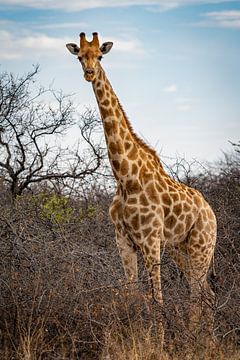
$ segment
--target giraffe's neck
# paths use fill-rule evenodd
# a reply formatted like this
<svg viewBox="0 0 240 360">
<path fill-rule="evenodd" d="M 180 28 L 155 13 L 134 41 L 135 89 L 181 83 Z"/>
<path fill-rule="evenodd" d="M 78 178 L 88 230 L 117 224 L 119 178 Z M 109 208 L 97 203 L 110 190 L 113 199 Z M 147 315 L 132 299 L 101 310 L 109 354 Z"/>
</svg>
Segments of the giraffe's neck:
<svg viewBox="0 0 240 360">
<path fill-rule="evenodd" d="M 109 158 L 115 178 L 118 180 L 125 180 L 130 178 L 139 176 L 140 169 L 142 169 L 145 162 L 148 166 L 146 167 L 153 169 L 156 165 L 162 167 L 158 158 L 154 151 L 150 148 L 140 139 L 136 135 L 133 131 L 128 119 L 125 114 L 113 89 L 102 68 L 100 67 L 97 77 L 93 83 L 93 88 L 97 101 L 103 123 Z"/>
</svg>

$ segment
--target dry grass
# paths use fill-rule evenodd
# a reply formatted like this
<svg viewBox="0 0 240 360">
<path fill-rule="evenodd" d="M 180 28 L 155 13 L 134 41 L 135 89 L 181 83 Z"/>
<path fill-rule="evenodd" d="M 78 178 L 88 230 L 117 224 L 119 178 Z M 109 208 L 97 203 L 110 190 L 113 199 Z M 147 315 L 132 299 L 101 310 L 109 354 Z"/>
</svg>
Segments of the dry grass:
<svg viewBox="0 0 240 360">
<path fill-rule="evenodd" d="M 215 207 L 219 225 L 219 233 L 215 259 L 217 276 L 211 280 L 217 296 L 217 303 L 214 309 L 215 322 L 213 334 L 207 334 L 201 331 L 195 337 L 188 331 L 187 320 L 187 313 L 189 305 L 189 291 L 185 279 L 166 253 L 162 257 L 162 281 L 164 300 L 164 313 L 146 297 L 149 287 L 144 268 L 140 259 L 140 292 L 136 293 L 124 284 L 122 267 L 115 243 L 113 229 L 108 217 L 109 197 L 97 194 L 93 199 L 88 198 L 88 203 L 82 203 L 76 199 L 69 201 L 72 208 L 72 216 L 65 222 L 54 222 L 43 216 L 41 210 L 42 204 L 31 195 L 22 196 L 15 204 L 11 203 L 4 189 L 0 192 L 0 254 L 1 258 L 0 271 L 0 359 L 18 360 L 85 359 L 116 360 L 149 359 L 234 360 L 240 360 L 240 316 L 239 312 L 240 276 L 239 254 L 240 250 L 238 220 L 240 215 L 239 188 L 232 178 L 229 183 L 229 173 L 225 179 L 221 178 L 215 187 L 214 182 L 205 185 L 205 193 Z M 162 320 L 165 332 L 164 345 L 162 348 Z"/>
</svg>

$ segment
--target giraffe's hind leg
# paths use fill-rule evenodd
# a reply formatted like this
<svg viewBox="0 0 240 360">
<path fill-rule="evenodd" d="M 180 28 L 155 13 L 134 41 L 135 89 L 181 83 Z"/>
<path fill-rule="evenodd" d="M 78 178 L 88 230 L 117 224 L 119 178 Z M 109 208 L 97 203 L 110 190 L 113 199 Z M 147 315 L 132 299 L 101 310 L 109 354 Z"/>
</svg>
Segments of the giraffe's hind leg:
<svg viewBox="0 0 240 360">
<path fill-rule="evenodd" d="M 205 226 L 199 226 L 198 221 L 196 223 L 190 232 L 187 241 L 187 250 L 190 260 L 190 268 L 185 272 L 191 288 L 191 299 L 196 309 L 196 321 L 198 321 L 202 318 L 210 330 L 213 324 L 213 310 L 215 302 L 215 295 L 208 282 L 207 275 L 212 262 L 216 239 L 216 224 L 213 222 L 206 222 Z M 191 315 L 194 317 L 194 308 Z"/>
<path fill-rule="evenodd" d="M 213 319 L 213 307 L 215 300 L 215 295 L 208 283 L 207 279 L 207 275 L 212 259 L 214 249 L 215 241 L 214 235 L 204 230 L 198 230 L 196 225 L 191 230 L 186 239 L 181 243 L 174 247 L 168 249 L 170 255 L 185 275 L 188 281 L 190 288 L 190 328 L 196 328 L 203 319 L 208 329 L 212 329 Z"/>
<path fill-rule="evenodd" d="M 123 266 L 126 278 L 129 283 L 136 283 L 138 279 L 138 272 L 137 257 L 137 253 L 136 248 L 134 244 L 129 238 L 126 232 L 127 231 L 121 231 L 118 229 L 116 229 L 116 240 Z"/>
</svg>

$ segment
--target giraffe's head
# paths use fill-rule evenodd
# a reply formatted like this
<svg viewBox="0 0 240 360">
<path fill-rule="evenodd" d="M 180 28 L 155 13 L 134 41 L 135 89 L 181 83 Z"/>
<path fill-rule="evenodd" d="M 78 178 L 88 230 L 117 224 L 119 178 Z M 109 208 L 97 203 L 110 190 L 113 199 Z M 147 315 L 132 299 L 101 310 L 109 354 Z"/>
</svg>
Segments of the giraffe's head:
<svg viewBox="0 0 240 360">
<path fill-rule="evenodd" d="M 82 65 L 83 70 L 85 79 L 90 82 L 94 81 L 98 72 L 100 67 L 99 64 L 101 60 L 103 55 L 107 54 L 111 50 L 113 43 L 111 42 L 105 42 L 100 46 L 97 32 L 93 32 L 93 38 L 91 42 L 86 40 L 85 33 L 81 32 L 80 35 L 80 49 L 77 44 L 71 43 L 65 45 L 72 54 L 77 56 Z"/>
</svg>

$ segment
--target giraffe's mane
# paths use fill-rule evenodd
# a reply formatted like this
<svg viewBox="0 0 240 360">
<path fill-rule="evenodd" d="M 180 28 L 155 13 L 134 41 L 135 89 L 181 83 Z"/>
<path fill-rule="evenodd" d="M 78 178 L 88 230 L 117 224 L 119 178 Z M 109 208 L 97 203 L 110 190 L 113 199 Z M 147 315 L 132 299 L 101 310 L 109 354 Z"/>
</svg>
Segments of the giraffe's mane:
<svg viewBox="0 0 240 360">
<path fill-rule="evenodd" d="M 117 100 L 119 108 L 120 108 L 125 119 L 127 127 L 129 131 L 138 145 L 146 151 L 153 155 L 155 160 L 156 160 L 156 162 L 163 170 L 163 167 L 157 152 L 135 133 L 131 124 L 116 94 L 113 89 L 111 84 L 107 77 L 105 72 L 101 65 L 100 64 L 100 69 L 101 69 L 103 76 L 103 80 L 104 78 L 106 82 L 107 81 L 111 89 Z"/>
<path fill-rule="evenodd" d="M 142 148 L 148 152 L 153 155 L 157 163 L 162 167 L 162 165 L 159 157 L 156 151 L 150 146 L 134 132 L 133 128 L 118 98 L 117 99 L 119 107 L 121 110 L 125 119 L 127 127 L 129 131 L 138 145 Z"/>
</svg>

